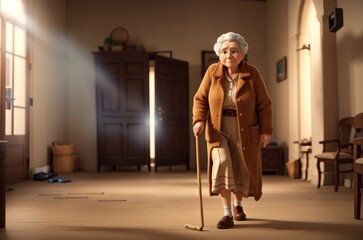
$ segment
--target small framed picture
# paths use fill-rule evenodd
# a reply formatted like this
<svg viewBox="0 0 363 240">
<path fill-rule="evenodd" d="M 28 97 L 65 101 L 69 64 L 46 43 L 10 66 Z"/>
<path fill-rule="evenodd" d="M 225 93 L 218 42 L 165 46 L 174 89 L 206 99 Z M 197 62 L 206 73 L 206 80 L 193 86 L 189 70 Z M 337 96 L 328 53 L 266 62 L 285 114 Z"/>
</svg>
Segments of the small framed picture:
<svg viewBox="0 0 363 240">
<path fill-rule="evenodd" d="M 208 51 L 204 50 L 201 52 L 202 62 L 202 79 L 207 69 L 210 65 L 219 61 L 219 58 L 214 51 Z"/>
<path fill-rule="evenodd" d="M 277 63 L 277 81 L 280 82 L 286 79 L 287 77 L 287 60 L 285 55 L 284 57 L 280 59 Z"/>
</svg>

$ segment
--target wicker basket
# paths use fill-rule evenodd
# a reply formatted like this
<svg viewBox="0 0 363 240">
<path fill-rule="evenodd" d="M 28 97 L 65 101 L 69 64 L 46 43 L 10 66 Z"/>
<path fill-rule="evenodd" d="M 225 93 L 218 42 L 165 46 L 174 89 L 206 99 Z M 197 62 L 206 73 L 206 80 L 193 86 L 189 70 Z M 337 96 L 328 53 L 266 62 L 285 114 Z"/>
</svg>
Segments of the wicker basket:
<svg viewBox="0 0 363 240">
<path fill-rule="evenodd" d="M 296 179 L 301 177 L 301 168 L 300 164 L 301 164 L 299 159 L 292 161 L 290 161 L 285 164 L 288 172 L 289 177 L 293 179 Z"/>
<path fill-rule="evenodd" d="M 63 144 L 53 143 L 52 149 L 53 153 L 53 168 L 54 172 L 58 173 L 67 172 L 71 172 L 75 171 L 76 167 L 76 148 L 75 144 Z"/>
</svg>

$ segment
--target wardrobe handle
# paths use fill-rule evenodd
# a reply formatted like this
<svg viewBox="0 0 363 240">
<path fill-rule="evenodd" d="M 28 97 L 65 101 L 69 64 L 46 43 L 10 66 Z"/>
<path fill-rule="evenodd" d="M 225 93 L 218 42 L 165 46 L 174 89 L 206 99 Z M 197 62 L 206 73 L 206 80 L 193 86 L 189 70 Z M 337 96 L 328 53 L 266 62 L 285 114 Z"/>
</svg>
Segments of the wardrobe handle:
<svg viewBox="0 0 363 240">
<path fill-rule="evenodd" d="M 163 115 L 165 114 L 165 110 L 163 110 L 163 108 L 159 106 L 157 110 L 159 121 L 163 121 Z"/>
</svg>

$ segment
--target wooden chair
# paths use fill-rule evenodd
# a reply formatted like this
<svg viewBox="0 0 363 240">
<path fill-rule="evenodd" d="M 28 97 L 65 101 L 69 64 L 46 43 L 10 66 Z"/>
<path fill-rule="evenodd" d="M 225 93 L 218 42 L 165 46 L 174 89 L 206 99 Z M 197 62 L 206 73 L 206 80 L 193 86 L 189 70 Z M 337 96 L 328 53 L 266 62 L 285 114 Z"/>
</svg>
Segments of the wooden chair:
<svg viewBox="0 0 363 240">
<path fill-rule="evenodd" d="M 356 131 L 356 138 L 353 139 L 354 149 L 354 218 L 356 219 L 360 219 L 361 207 L 361 196 L 363 193 L 362 179 L 363 171 L 363 112 L 358 114 L 357 114 L 354 119 L 353 125 Z"/>
<path fill-rule="evenodd" d="M 330 140 L 325 140 L 318 142 L 323 145 L 323 152 L 315 156 L 317 159 L 318 181 L 317 187 L 320 188 L 321 184 L 321 174 L 334 174 L 334 191 L 337 193 L 340 179 L 340 173 L 354 172 L 353 168 L 346 170 L 340 170 L 340 164 L 353 164 L 353 150 L 351 142 L 352 138 L 353 138 L 352 133 L 353 117 L 347 117 L 339 120 L 338 125 L 338 139 Z M 333 171 L 326 170 L 326 164 L 333 164 Z M 321 165 L 322 161 L 325 165 L 324 168 L 324 172 L 321 171 Z M 334 148 L 327 148 L 330 147 L 335 147 L 335 151 Z"/>
</svg>

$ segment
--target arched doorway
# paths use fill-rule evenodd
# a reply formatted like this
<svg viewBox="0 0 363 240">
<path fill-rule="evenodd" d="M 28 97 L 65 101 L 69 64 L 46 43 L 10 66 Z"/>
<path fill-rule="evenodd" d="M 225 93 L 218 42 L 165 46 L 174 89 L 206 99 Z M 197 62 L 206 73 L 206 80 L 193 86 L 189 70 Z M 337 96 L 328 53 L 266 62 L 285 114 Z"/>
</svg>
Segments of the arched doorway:
<svg viewBox="0 0 363 240">
<path fill-rule="evenodd" d="M 316 10 L 312 0 L 306 0 L 303 5 L 300 24 L 300 33 L 298 41 L 300 46 L 297 50 L 298 53 L 299 73 L 298 77 L 299 81 L 298 85 L 299 105 L 299 140 L 310 141 L 312 140 L 312 106 L 312 95 L 313 89 L 312 81 L 314 81 L 312 74 L 312 70 L 315 70 L 313 57 L 317 57 L 320 49 L 320 24 L 317 18 Z M 315 168 L 312 157 L 306 154 L 304 154 L 302 158 L 302 178 L 311 180 L 311 175 Z"/>
<path fill-rule="evenodd" d="M 309 178 L 313 184 L 317 185 L 317 177 L 316 160 L 314 156 L 322 151 L 322 145 L 318 142 L 324 139 L 330 139 L 336 137 L 336 127 L 338 119 L 338 105 L 337 76 L 336 67 L 337 63 L 336 52 L 336 38 L 335 34 L 329 32 L 328 25 L 328 17 L 333 8 L 336 6 L 336 2 L 332 0 L 325 0 L 321 1 L 313 0 L 303 0 L 301 2 L 297 28 L 297 43 L 298 49 L 310 44 L 307 50 L 295 52 L 298 60 L 297 64 L 298 70 L 297 76 L 298 80 L 296 92 L 299 96 L 297 105 L 299 109 L 297 114 L 299 119 L 295 125 L 299 129 L 298 134 L 299 139 L 304 138 L 307 133 L 311 132 L 312 151 L 309 158 Z M 310 105 L 306 104 L 308 93 L 305 92 L 310 90 Z M 331 179 L 323 179 L 323 184 L 330 183 Z M 303 55 L 304 51 L 309 52 Z M 304 116 L 305 112 L 309 117 Z"/>
</svg>

